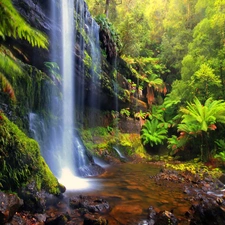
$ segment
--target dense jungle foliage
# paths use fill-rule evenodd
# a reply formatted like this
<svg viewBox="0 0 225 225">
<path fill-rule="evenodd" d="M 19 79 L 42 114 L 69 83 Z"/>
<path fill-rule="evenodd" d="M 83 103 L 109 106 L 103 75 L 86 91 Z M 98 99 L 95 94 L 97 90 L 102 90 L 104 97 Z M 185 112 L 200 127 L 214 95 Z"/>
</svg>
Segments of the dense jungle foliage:
<svg viewBox="0 0 225 225">
<path fill-rule="evenodd" d="M 217 0 L 150 0 L 107 0 L 86 0 L 93 16 L 103 18 L 105 13 L 105 17 L 119 34 L 120 44 L 119 54 L 128 64 L 132 72 L 132 83 L 136 97 L 140 98 L 139 92 L 143 94 L 148 104 L 148 112 L 138 111 L 128 116 L 134 116 L 139 114 L 139 118 L 143 118 L 147 121 L 143 127 L 141 135 L 144 144 L 152 146 L 166 145 L 170 150 L 169 154 L 176 155 L 182 150 L 186 156 L 198 157 L 203 161 L 219 159 L 225 161 L 224 131 L 225 115 L 224 106 L 225 92 L 225 38 L 224 34 L 225 20 L 225 1 Z"/>
</svg>

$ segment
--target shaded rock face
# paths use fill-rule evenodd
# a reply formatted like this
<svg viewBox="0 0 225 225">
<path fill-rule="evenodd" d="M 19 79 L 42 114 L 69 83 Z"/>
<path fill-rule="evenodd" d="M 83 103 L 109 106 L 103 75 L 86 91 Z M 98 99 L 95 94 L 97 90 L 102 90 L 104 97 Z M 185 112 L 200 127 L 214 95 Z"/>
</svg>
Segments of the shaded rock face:
<svg viewBox="0 0 225 225">
<path fill-rule="evenodd" d="M 42 2 L 44 1 L 26 0 L 12 0 L 13 4 L 18 11 L 25 20 L 25 21 L 31 25 L 31 27 L 35 28 L 43 32 L 49 36 L 50 32 L 52 28 L 52 22 L 49 17 L 50 12 L 48 11 L 50 3 L 50 1 L 46 1 L 44 5 Z M 10 49 L 16 57 L 23 61 L 24 62 L 32 65 L 40 69 L 42 69 L 45 61 L 50 61 L 49 58 L 49 51 L 45 49 L 41 49 L 36 47 L 32 47 L 27 41 L 24 41 L 19 39 L 15 40 L 14 39 L 10 39 L 8 40 L 9 46 L 16 46 Z M 59 31 L 59 27 L 57 30 Z M 45 9 L 46 11 L 42 10 Z"/>
<path fill-rule="evenodd" d="M 22 205 L 23 210 L 29 211 L 33 213 L 42 213 L 45 211 L 46 207 L 46 197 L 49 196 L 45 191 L 37 191 L 36 186 L 37 185 L 33 182 L 24 187 L 19 191 L 19 195 L 24 201 L 23 207 Z"/>
<path fill-rule="evenodd" d="M 14 215 L 21 206 L 23 203 L 23 201 L 14 194 L 8 194 L 1 192 L 0 193 L 0 224 L 3 224 L 11 220 Z"/>
</svg>

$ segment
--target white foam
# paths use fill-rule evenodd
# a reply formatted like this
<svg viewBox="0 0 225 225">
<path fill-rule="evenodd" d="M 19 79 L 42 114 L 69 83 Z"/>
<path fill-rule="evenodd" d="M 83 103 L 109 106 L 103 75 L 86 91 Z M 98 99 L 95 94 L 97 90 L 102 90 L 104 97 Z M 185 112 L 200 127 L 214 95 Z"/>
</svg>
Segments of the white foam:
<svg viewBox="0 0 225 225">
<path fill-rule="evenodd" d="M 63 168 L 62 170 L 62 174 L 60 178 L 58 179 L 60 183 L 64 185 L 66 188 L 66 190 L 79 190 L 88 189 L 90 186 L 89 182 L 86 179 L 75 176 L 72 173 L 68 168 Z"/>
</svg>

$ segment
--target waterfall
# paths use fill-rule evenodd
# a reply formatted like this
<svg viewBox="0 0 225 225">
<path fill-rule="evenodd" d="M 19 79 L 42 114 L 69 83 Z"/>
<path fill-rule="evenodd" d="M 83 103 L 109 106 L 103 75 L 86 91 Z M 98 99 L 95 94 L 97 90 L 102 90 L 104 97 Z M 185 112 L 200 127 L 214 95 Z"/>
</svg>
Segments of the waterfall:
<svg viewBox="0 0 225 225">
<path fill-rule="evenodd" d="M 90 70 L 91 78 L 90 86 L 89 88 L 90 90 L 88 98 L 89 102 L 89 106 L 93 108 L 98 109 L 100 108 L 100 99 L 98 94 L 99 92 L 100 86 L 99 75 L 101 72 L 101 55 L 100 50 L 99 31 L 100 27 L 99 26 L 95 21 L 94 19 L 91 19 L 91 21 L 87 22 L 88 26 L 88 33 L 90 49 L 90 55 L 92 60 L 91 65 L 91 72 Z M 90 120 L 90 126 L 95 126 L 96 119 L 96 115 L 93 113 L 89 114 Z"/>
<path fill-rule="evenodd" d="M 50 53 L 51 62 L 47 65 L 59 65 L 59 71 L 54 71 L 61 74 L 61 80 L 57 81 L 55 85 L 47 84 L 50 91 L 49 105 L 47 110 L 51 116 L 47 119 L 40 115 L 32 112 L 29 117 L 30 125 L 30 130 L 34 138 L 38 141 L 43 155 L 50 168 L 59 180 L 67 187 L 73 188 L 82 182 L 73 179 L 81 176 L 84 177 L 95 175 L 103 172 L 102 168 L 96 164 L 85 148 L 77 130 L 77 120 L 76 109 L 77 105 L 82 106 L 79 110 L 83 111 L 85 90 L 84 87 L 84 51 L 88 44 L 92 49 L 99 49 L 99 45 L 97 25 L 90 15 L 83 0 L 60 0 L 59 3 L 55 0 L 51 0 L 51 19 L 53 28 L 50 37 Z M 94 60 L 93 66 L 99 67 L 99 61 L 100 54 L 95 52 L 92 57 Z M 85 34 L 88 38 L 89 43 L 85 45 Z M 67 184 L 68 180 L 73 183 L 71 187 L 71 184 Z M 54 82 L 56 81 L 54 75 L 52 78 Z M 92 24 L 89 28 L 89 20 Z M 95 31 L 86 31 L 93 30 L 94 26 Z M 91 70 L 96 71 L 93 67 Z M 94 50 L 89 51 L 94 53 Z M 86 34 L 82 33 L 84 30 Z"/>
<path fill-rule="evenodd" d="M 62 116 L 63 120 L 62 129 L 63 127 L 63 135 L 62 158 L 62 168 L 69 168 L 72 173 L 75 174 L 74 157 L 74 151 L 73 142 L 75 133 L 74 131 L 75 127 L 74 112 L 75 105 L 74 98 L 74 52 L 73 54 L 74 46 L 74 0 L 61 0 L 62 30 L 62 72 L 63 82 L 62 80 L 63 85 L 62 90 L 63 100 L 62 102 L 63 112 Z"/>
</svg>

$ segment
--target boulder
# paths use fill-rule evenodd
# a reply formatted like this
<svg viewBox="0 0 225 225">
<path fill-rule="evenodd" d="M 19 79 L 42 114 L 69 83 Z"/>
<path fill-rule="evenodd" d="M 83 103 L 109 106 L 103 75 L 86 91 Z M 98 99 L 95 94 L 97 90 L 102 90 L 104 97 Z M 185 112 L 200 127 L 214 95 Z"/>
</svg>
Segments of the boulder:
<svg viewBox="0 0 225 225">
<path fill-rule="evenodd" d="M 17 195 L 13 194 L 7 194 L 3 192 L 0 192 L 0 224 L 5 224 L 5 223 L 10 221 L 18 210 L 22 206 L 23 202 Z"/>
<path fill-rule="evenodd" d="M 87 209 L 88 211 L 93 213 L 95 212 L 99 212 L 104 213 L 108 211 L 109 209 L 109 204 L 106 200 L 99 198 L 87 196 L 85 196 L 79 195 L 81 196 L 77 196 L 70 198 L 70 207 L 74 209 L 81 208 Z"/>
<path fill-rule="evenodd" d="M 84 221 L 83 225 L 108 225 L 108 220 L 102 217 L 99 217 L 87 214 L 86 216 L 85 214 Z"/>
</svg>

